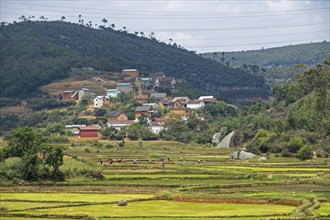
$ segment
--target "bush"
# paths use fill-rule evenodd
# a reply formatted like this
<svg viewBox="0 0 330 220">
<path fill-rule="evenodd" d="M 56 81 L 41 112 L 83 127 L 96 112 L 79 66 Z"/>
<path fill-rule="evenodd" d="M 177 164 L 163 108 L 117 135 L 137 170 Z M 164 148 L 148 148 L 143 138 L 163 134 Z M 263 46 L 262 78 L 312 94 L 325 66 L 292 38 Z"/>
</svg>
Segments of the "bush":
<svg viewBox="0 0 330 220">
<path fill-rule="evenodd" d="M 305 146 L 303 147 L 298 151 L 297 158 L 301 160 L 308 160 L 313 158 L 313 149 L 309 146 Z"/>
<path fill-rule="evenodd" d="M 282 157 L 291 157 L 292 156 L 291 152 L 287 149 L 283 149 L 281 153 Z"/>
<path fill-rule="evenodd" d="M 290 138 L 289 142 L 287 144 L 288 150 L 292 153 L 297 153 L 299 150 L 300 149 L 304 146 L 305 142 L 304 141 L 301 137 L 292 137 L 294 138 Z"/>
</svg>

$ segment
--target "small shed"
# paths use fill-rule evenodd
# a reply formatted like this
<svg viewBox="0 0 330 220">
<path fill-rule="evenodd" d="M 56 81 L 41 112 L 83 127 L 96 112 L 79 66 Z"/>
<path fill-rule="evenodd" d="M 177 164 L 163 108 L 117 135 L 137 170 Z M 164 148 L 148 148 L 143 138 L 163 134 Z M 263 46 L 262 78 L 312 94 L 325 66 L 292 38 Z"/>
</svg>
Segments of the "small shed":
<svg viewBox="0 0 330 220">
<path fill-rule="evenodd" d="M 95 125 L 91 126 L 80 126 L 79 129 L 80 133 L 79 131 L 79 136 L 82 138 L 88 138 L 95 137 L 99 137 L 99 126 L 94 126 Z"/>
</svg>

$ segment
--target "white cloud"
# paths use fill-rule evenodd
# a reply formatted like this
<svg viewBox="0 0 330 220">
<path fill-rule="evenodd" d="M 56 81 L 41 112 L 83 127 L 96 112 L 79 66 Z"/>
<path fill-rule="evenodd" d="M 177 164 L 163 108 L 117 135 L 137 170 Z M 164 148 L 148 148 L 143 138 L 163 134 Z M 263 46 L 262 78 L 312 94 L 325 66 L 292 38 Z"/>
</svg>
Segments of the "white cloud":
<svg viewBox="0 0 330 220">
<path fill-rule="evenodd" d="M 89 1 L 1 1 L 0 15 L 2 21 L 12 22 L 22 15 L 43 15 L 51 19 L 59 19 L 63 14 L 67 21 L 77 22 L 79 13 L 83 15 L 85 22 L 90 20 L 95 24 L 101 24 L 101 19 L 106 18 L 109 24 L 114 23 L 119 30 L 125 25 L 130 32 L 142 31 L 147 35 L 152 31 L 156 33 L 156 37 L 162 41 L 167 42 L 169 38 L 188 49 L 201 51 L 243 50 L 261 48 L 263 43 L 283 41 L 294 44 L 304 39 L 316 41 L 320 39 L 329 41 L 329 24 L 320 24 L 283 28 L 276 28 L 241 30 L 201 31 L 199 29 L 212 28 L 221 28 L 270 26 L 329 21 L 329 10 L 313 11 L 295 11 L 300 10 L 320 8 L 329 8 L 329 1 L 323 1 L 319 0 L 311 1 L 280 0 L 254 1 L 178 1 L 137 1 L 117 0 Z M 265 47 L 278 46 L 277 43 L 264 45 Z M 179 29 L 173 32 L 159 29 Z M 194 31 L 186 31 L 182 29 L 198 29 Z M 307 34 L 298 34 L 296 33 L 298 33 L 311 31 Z M 219 48 L 211 46 L 225 45 Z M 228 45 L 239 45 L 237 46 L 226 46 Z M 250 36 L 260 36 L 255 38 Z M 264 35 L 268 37 L 259 37 Z M 214 18 L 206 18 L 212 16 Z"/>
</svg>

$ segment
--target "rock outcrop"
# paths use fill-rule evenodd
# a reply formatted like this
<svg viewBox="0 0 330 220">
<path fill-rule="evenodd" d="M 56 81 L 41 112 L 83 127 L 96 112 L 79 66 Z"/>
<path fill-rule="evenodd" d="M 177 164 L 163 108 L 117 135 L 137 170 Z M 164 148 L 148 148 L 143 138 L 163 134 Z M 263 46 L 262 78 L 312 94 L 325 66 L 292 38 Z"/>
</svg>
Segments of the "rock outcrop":
<svg viewBox="0 0 330 220">
<path fill-rule="evenodd" d="M 221 140 L 221 141 L 217 146 L 217 148 L 230 148 L 231 146 L 232 141 L 234 134 L 235 136 L 235 131 L 233 131 L 231 132 Z"/>
<path fill-rule="evenodd" d="M 260 162 L 264 162 L 268 159 L 265 157 L 261 157 L 257 160 Z"/>
<path fill-rule="evenodd" d="M 230 153 L 229 158 L 230 159 L 240 159 L 244 160 L 254 158 L 256 155 L 252 153 L 243 151 L 237 151 Z"/>
<path fill-rule="evenodd" d="M 118 202 L 118 206 L 127 206 L 127 201 L 125 200 L 119 200 Z"/>
</svg>

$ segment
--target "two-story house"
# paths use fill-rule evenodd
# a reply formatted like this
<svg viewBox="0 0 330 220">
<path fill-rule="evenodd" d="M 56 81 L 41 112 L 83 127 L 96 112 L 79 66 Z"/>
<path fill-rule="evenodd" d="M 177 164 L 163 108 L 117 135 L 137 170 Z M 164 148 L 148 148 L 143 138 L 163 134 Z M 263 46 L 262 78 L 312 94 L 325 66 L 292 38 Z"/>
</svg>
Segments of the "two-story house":
<svg viewBox="0 0 330 220">
<path fill-rule="evenodd" d="M 152 116 L 155 112 L 156 114 L 156 110 L 153 106 L 149 105 L 145 105 L 141 106 L 138 106 L 135 111 L 135 118 L 139 118 L 143 116 L 149 118 L 150 120 Z"/>
<path fill-rule="evenodd" d="M 94 108 L 109 107 L 110 105 L 110 99 L 106 96 L 98 96 L 94 98 Z"/>
<path fill-rule="evenodd" d="M 133 84 L 129 82 L 120 82 L 116 84 L 116 89 L 120 89 L 119 90 L 124 92 L 127 93 L 132 93 L 133 91 Z"/>
</svg>

